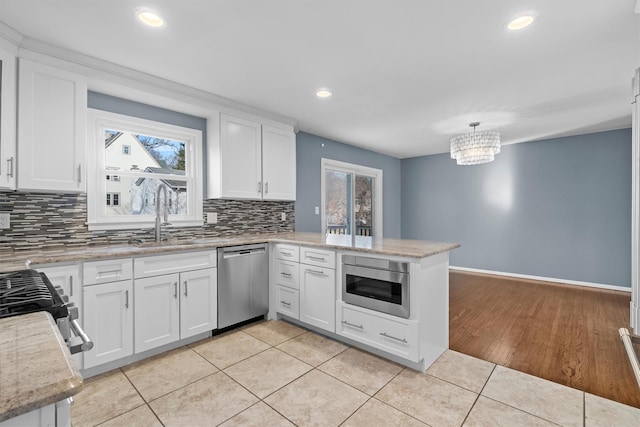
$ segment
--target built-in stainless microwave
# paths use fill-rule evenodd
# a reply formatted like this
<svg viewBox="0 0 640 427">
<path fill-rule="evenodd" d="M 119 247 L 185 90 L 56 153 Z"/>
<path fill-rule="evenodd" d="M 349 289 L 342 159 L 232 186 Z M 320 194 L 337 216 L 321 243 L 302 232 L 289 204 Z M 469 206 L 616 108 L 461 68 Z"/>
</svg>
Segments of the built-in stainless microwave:
<svg viewBox="0 0 640 427">
<path fill-rule="evenodd" d="M 409 285 L 410 281 L 409 270 L 409 263 L 392 261 L 381 259 L 351 255 L 342 255 L 342 300 L 346 303 L 404 318 L 409 318 L 410 314 Z"/>
</svg>

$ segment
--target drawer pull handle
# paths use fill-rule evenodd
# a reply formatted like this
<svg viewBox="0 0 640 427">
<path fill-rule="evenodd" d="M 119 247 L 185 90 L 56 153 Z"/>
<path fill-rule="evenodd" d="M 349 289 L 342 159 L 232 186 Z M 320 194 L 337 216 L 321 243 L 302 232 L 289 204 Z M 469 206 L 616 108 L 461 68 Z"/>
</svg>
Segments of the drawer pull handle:
<svg viewBox="0 0 640 427">
<path fill-rule="evenodd" d="M 98 271 L 98 278 L 102 278 L 116 276 L 121 276 L 122 274 L 122 270 L 120 269 L 115 269 L 117 270 Z"/>
<path fill-rule="evenodd" d="M 174 282 L 174 298 L 177 299 L 178 297 L 178 282 Z"/>
<path fill-rule="evenodd" d="M 395 337 L 387 334 L 383 332 L 381 332 L 380 335 L 384 337 L 392 339 L 406 344 L 409 342 L 406 339 L 400 338 Z"/>
<path fill-rule="evenodd" d="M 73 280 L 73 276 L 71 276 L 69 277 L 70 289 L 70 296 L 73 296 L 74 294 Z"/>
<path fill-rule="evenodd" d="M 323 257 L 319 257 L 308 255 L 306 257 L 312 260 L 326 262 L 326 259 Z"/>
<path fill-rule="evenodd" d="M 281 275 L 287 277 L 291 278 L 290 277 L 292 276 L 291 273 L 281 272 Z"/>
<path fill-rule="evenodd" d="M 349 321 L 344 320 L 343 319 L 341 323 L 346 325 L 349 326 L 354 327 L 360 329 L 364 329 L 363 325 L 357 325 L 347 322 Z"/>
<path fill-rule="evenodd" d="M 291 306 L 291 302 L 281 301 L 280 302 L 280 303 L 287 306 Z"/>
<path fill-rule="evenodd" d="M 127 290 L 125 290 L 125 308 L 129 309 L 129 291 Z"/>
<path fill-rule="evenodd" d="M 184 296 L 187 297 L 188 295 L 188 282 L 186 279 L 184 282 Z"/>
<path fill-rule="evenodd" d="M 291 257 L 293 256 L 292 253 L 288 252 L 282 252 L 281 250 L 281 255 L 284 256 Z"/>
<path fill-rule="evenodd" d="M 323 271 L 316 270 L 310 269 L 305 269 L 305 271 L 313 274 L 320 275 L 324 276 L 325 275 Z"/>
</svg>

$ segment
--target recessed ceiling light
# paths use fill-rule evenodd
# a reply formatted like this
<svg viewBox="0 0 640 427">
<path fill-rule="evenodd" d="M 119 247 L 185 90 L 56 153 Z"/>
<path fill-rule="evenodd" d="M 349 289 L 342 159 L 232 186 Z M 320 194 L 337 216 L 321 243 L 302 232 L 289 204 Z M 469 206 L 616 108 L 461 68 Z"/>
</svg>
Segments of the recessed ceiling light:
<svg viewBox="0 0 640 427">
<path fill-rule="evenodd" d="M 320 98 L 327 98 L 332 96 L 333 94 L 333 92 L 331 90 L 324 88 L 316 91 L 316 96 Z"/>
<path fill-rule="evenodd" d="M 513 31 L 521 30 L 531 25 L 537 16 L 536 12 L 527 12 L 517 16 L 509 21 L 507 25 L 507 29 Z"/>
<path fill-rule="evenodd" d="M 136 11 L 136 18 L 141 22 L 146 25 L 153 27 L 162 27 L 166 24 L 164 18 L 155 12 L 151 10 L 144 8 L 137 8 Z"/>
</svg>

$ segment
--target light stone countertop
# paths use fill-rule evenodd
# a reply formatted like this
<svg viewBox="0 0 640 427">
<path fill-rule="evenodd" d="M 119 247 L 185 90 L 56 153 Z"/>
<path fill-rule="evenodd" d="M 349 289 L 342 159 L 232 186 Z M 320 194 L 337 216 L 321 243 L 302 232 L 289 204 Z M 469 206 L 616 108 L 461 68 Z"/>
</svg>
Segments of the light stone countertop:
<svg viewBox="0 0 640 427">
<path fill-rule="evenodd" d="M 377 240 L 364 236 L 357 236 L 353 246 L 348 237 L 343 235 L 301 232 L 284 233 L 244 234 L 238 236 L 207 238 L 188 240 L 174 240 L 167 242 L 147 242 L 136 245 L 109 245 L 75 248 L 37 249 L 30 251 L 23 250 L 0 254 L 0 271 L 20 270 L 26 268 L 26 262 L 35 265 L 98 260 L 106 258 L 112 258 L 149 255 L 189 250 L 215 249 L 220 247 L 261 243 L 277 242 L 339 250 L 347 250 L 374 254 L 398 256 L 416 260 L 454 249 L 461 246 L 457 243 L 447 243 L 422 240 L 388 239 Z"/>
<path fill-rule="evenodd" d="M 278 242 L 340 250 L 345 250 L 376 254 L 404 257 L 416 260 L 454 249 L 461 245 L 454 243 L 399 239 L 378 239 L 358 235 L 354 246 L 348 237 L 343 235 L 326 235 L 319 233 L 301 232 L 249 234 L 229 237 L 195 239 L 182 241 L 176 240 L 161 243 L 149 242 L 138 245 L 110 245 L 74 248 L 40 249 L 31 251 L 23 250 L 7 253 L 0 253 L 0 271 L 9 271 L 27 268 L 27 261 L 32 265 L 96 260 L 110 258 L 151 255 L 178 251 L 212 249 L 220 247 L 260 243 Z"/>
<path fill-rule="evenodd" d="M 49 313 L 44 311 L 0 319 L 0 421 L 8 419 L 65 399 L 79 392 L 82 388 L 83 380 L 56 325 Z"/>
<path fill-rule="evenodd" d="M 82 379 L 54 322 L 47 312 L 39 312 L 0 320 L 0 421 L 64 399 L 78 392 L 82 385 Z M 150 242 L 139 245 L 119 245 L 72 248 L 24 250 L 0 254 L 0 272 L 24 269 L 31 265 L 98 260 L 108 258 L 152 255 L 169 252 L 202 250 L 220 247 L 259 243 L 277 242 L 332 249 L 404 257 L 417 260 L 457 248 L 460 244 L 427 241 L 392 239 L 375 240 L 369 237 L 358 236 L 354 246 L 345 235 L 325 235 L 320 233 L 290 232 L 289 233 L 251 234 L 229 237 L 197 239 L 184 241 Z"/>
</svg>

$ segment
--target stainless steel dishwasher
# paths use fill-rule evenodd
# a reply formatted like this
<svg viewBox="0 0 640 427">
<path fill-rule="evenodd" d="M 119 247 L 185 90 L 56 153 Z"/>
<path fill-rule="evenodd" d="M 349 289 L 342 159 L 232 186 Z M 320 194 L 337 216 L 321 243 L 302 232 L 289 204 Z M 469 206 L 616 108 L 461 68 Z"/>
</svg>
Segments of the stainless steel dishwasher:
<svg viewBox="0 0 640 427">
<path fill-rule="evenodd" d="M 218 262 L 218 328 L 224 328 L 267 314 L 269 301 L 269 273 L 267 244 L 246 245 L 220 248 L 217 250 Z"/>
</svg>

